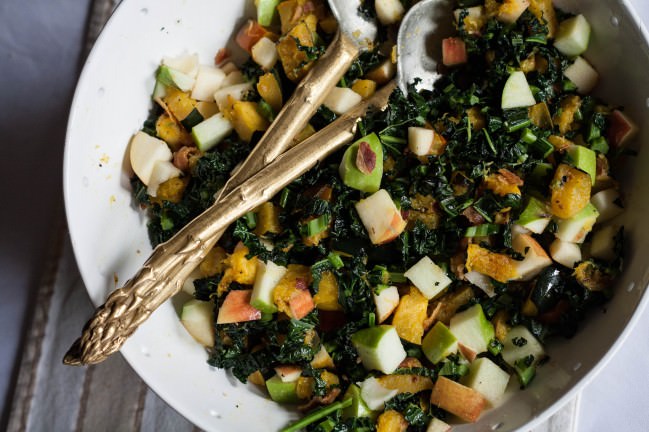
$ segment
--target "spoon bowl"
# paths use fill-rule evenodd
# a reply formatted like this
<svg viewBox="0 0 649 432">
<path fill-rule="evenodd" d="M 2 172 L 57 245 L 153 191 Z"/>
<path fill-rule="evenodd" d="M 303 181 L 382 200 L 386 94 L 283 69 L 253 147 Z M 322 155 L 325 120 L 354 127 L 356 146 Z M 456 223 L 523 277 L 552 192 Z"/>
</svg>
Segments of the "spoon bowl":
<svg viewBox="0 0 649 432">
<path fill-rule="evenodd" d="M 409 84 L 415 84 L 416 89 L 431 89 L 433 85 L 441 75 L 440 71 L 441 59 L 441 39 L 453 35 L 455 30 L 448 17 L 453 13 L 452 2 L 447 0 L 422 0 L 414 5 L 404 17 L 400 26 L 397 39 L 397 82 L 400 89 L 405 93 Z"/>
</svg>

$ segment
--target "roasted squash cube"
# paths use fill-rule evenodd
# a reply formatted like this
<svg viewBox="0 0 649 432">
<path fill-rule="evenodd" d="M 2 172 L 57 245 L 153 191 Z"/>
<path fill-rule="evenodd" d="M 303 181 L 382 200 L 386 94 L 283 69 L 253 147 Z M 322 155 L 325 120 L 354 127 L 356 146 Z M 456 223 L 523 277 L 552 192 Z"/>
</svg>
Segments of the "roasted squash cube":
<svg viewBox="0 0 649 432">
<path fill-rule="evenodd" d="M 247 101 L 236 101 L 232 106 L 229 116 L 232 122 L 233 127 L 241 139 L 245 141 L 250 141 L 254 132 L 259 131 L 264 131 L 268 128 L 269 124 L 268 120 L 260 114 L 256 102 Z"/>
<path fill-rule="evenodd" d="M 399 336 L 403 339 L 412 343 L 420 345 L 424 331 L 424 327 L 423 323 L 427 316 L 428 299 L 422 295 L 420 291 L 415 287 L 411 287 L 409 293 L 401 297 L 399 304 L 395 312 L 392 320 L 392 324 L 396 329 Z"/>
<path fill-rule="evenodd" d="M 283 97 L 280 86 L 275 76 L 272 72 L 268 72 L 260 77 L 257 86 L 257 90 L 261 98 L 270 105 L 274 112 L 277 113 L 281 110 L 283 103 Z"/>
<path fill-rule="evenodd" d="M 257 213 L 257 225 L 254 232 L 258 235 L 273 234 L 279 233 L 282 231 L 279 219 L 279 208 L 270 202 L 266 202 L 259 207 Z"/>
<path fill-rule="evenodd" d="M 219 295 L 226 291 L 230 284 L 230 283 L 235 282 L 246 285 L 252 285 L 255 281 L 257 266 L 257 257 L 253 257 L 250 259 L 245 258 L 249 253 L 249 249 L 241 243 L 239 243 L 232 254 L 226 258 L 224 262 L 226 269 L 217 289 Z"/>
<path fill-rule="evenodd" d="M 314 297 L 315 307 L 321 310 L 334 311 L 342 311 L 343 309 L 338 301 L 339 291 L 337 280 L 334 274 L 329 271 L 323 272 L 323 274 L 318 286 L 318 291 Z"/>
<path fill-rule="evenodd" d="M 193 142 L 191 135 L 173 118 L 166 113 L 162 113 L 156 122 L 156 133 L 160 139 L 166 142 L 173 152 L 184 146 L 192 146 Z"/>
<path fill-rule="evenodd" d="M 286 272 L 273 291 L 273 300 L 279 311 L 285 313 L 290 317 L 295 318 L 296 307 L 290 305 L 297 299 L 301 299 L 305 290 L 308 294 L 308 287 L 311 283 L 311 272 L 308 266 L 293 264 L 289 264 Z M 300 315 L 304 312 L 300 310 Z M 309 306 L 305 304 L 304 306 Z"/>
<path fill-rule="evenodd" d="M 516 263 L 514 259 L 507 255 L 493 252 L 476 244 L 469 244 L 467 251 L 467 258 L 465 266 L 470 271 L 475 271 L 488 276 L 500 282 L 506 282 L 517 278 L 518 274 L 516 268 Z"/>
<path fill-rule="evenodd" d="M 311 47 L 315 46 L 315 39 L 314 34 L 317 23 L 317 18 L 311 14 L 306 16 L 297 24 L 281 39 L 277 45 L 278 54 L 286 75 L 291 81 L 299 81 L 309 71 L 313 64 L 313 60 L 310 59 L 308 53 L 298 47 L 298 42 L 301 47 Z"/>
<path fill-rule="evenodd" d="M 560 218 L 565 219 L 571 218 L 585 208 L 590 201 L 592 182 L 590 175 L 578 169 L 565 164 L 560 164 L 557 168 L 550 185 L 551 197 L 551 210 L 552 214 Z"/>
<path fill-rule="evenodd" d="M 408 423 L 403 415 L 397 411 L 393 410 L 387 410 L 380 415 L 377 420 L 377 432 L 405 432 L 408 428 Z"/>
</svg>

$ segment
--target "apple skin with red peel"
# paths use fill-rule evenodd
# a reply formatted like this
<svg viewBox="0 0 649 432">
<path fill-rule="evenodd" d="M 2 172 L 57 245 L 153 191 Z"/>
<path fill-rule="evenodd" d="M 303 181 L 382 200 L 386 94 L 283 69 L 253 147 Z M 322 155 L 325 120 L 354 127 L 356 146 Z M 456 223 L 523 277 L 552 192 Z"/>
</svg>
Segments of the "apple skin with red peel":
<svg viewBox="0 0 649 432">
<path fill-rule="evenodd" d="M 608 116 L 609 125 L 607 137 L 610 144 L 617 148 L 621 147 L 638 133 L 639 129 L 637 125 L 625 114 L 619 110 L 615 110 Z"/>
<path fill-rule="evenodd" d="M 389 194 L 385 189 L 381 189 L 354 205 L 364 226 L 368 233 L 370 240 L 373 244 L 382 244 L 387 243 L 397 238 L 405 228 L 407 224 L 400 213 Z"/>
<path fill-rule="evenodd" d="M 252 321 L 259 320 L 262 316 L 261 312 L 250 304 L 252 294 L 252 290 L 233 290 L 228 293 L 223 303 L 219 309 L 217 319 L 217 324 L 225 324 Z"/>
<path fill-rule="evenodd" d="M 460 37 L 452 37 L 443 39 L 442 44 L 442 50 L 443 64 L 450 67 L 466 63 L 468 59 L 467 51 L 465 42 Z"/>
</svg>

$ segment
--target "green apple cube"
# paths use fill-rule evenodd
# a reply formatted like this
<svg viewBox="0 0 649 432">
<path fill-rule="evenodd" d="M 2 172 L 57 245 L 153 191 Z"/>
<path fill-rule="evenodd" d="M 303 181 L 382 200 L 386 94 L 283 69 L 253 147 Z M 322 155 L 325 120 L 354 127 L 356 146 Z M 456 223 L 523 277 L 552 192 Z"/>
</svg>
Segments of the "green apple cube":
<svg viewBox="0 0 649 432">
<path fill-rule="evenodd" d="M 422 351 L 431 363 L 436 364 L 451 354 L 457 351 L 457 339 L 446 326 L 442 322 L 438 321 L 424 337 L 422 343 Z"/>
<path fill-rule="evenodd" d="M 567 161 L 575 167 L 585 172 L 591 176 L 593 186 L 595 184 L 596 176 L 596 163 L 597 157 L 594 151 L 586 147 L 578 145 L 572 145 L 567 150 Z"/>
<path fill-rule="evenodd" d="M 257 20 L 261 26 L 265 26 L 266 27 L 271 25 L 275 14 L 276 8 L 280 0 L 256 0 L 257 10 Z"/>
<path fill-rule="evenodd" d="M 286 404 L 294 404 L 299 402 L 299 399 L 297 395 L 297 381 L 287 382 L 282 381 L 278 375 L 275 375 L 266 381 L 266 387 L 272 400 L 279 403 Z"/>
<path fill-rule="evenodd" d="M 265 263 L 261 260 L 257 260 L 257 269 L 251 299 L 251 305 L 257 309 L 265 313 L 273 313 L 277 311 L 277 308 L 273 301 L 273 290 L 287 271 L 286 267 L 277 265 L 271 261 Z"/>
<path fill-rule="evenodd" d="M 348 147 L 345 152 L 339 168 L 339 172 L 344 184 L 354 189 L 369 193 L 373 193 L 379 190 L 383 173 L 383 148 L 377 134 L 373 133 L 360 139 Z M 367 143 L 372 151 L 375 155 L 375 165 L 372 171 L 368 174 L 361 171 L 357 166 L 357 157 L 361 142 Z"/>
<path fill-rule="evenodd" d="M 585 52 L 588 47 L 591 30 L 590 25 L 583 15 L 576 16 L 562 21 L 559 26 L 554 43 L 555 48 L 565 55 L 571 57 L 577 56 Z"/>
<path fill-rule="evenodd" d="M 371 411 L 382 411 L 384 408 L 384 404 L 398 394 L 398 390 L 394 389 L 390 389 L 383 387 L 377 379 L 373 377 L 370 377 L 363 381 L 360 386 L 362 399 Z"/>
<path fill-rule="evenodd" d="M 347 390 L 343 397 L 343 400 L 352 399 L 352 404 L 348 407 L 344 409 L 342 414 L 344 418 L 352 418 L 367 417 L 373 414 L 365 402 L 362 398 L 361 393 L 361 389 L 357 384 L 352 383 Z"/>
<path fill-rule="evenodd" d="M 557 229 L 554 235 L 561 240 L 566 242 L 577 243 L 583 243 L 587 235 L 592 229 L 596 221 L 599 214 L 596 208 L 590 203 L 588 203 L 585 208 L 570 219 L 557 219 L 556 221 Z"/>
<path fill-rule="evenodd" d="M 597 223 L 603 223 L 621 214 L 624 210 L 620 203 L 621 199 L 619 192 L 613 188 L 603 190 L 596 193 L 591 197 L 591 203 L 595 207 L 599 214 L 597 219 Z"/>
<path fill-rule="evenodd" d="M 229 120 L 224 117 L 222 113 L 218 113 L 213 116 L 203 121 L 192 128 L 192 136 L 194 139 L 198 148 L 204 152 L 209 150 L 215 146 L 232 132 L 233 128 Z"/>
<path fill-rule="evenodd" d="M 433 417 L 427 427 L 426 432 L 449 432 L 452 430 L 452 426 L 441 420 L 437 418 Z"/>
<path fill-rule="evenodd" d="M 542 345 L 526 327 L 519 325 L 511 329 L 507 334 L 503 343 L 503 348 L 501 352 L 503 360 L 511 366 L 516 368 L 516 362 L 529 356 L 533 356 L 532 364 L 535 364 L 545 357 L 545 352 Z"/>
<path fill-rule="evenodd" d="M 511 109 L 515 108 L 528 107 L 536 104 L 536 101 L 527 81 L 524 72 L 520 71 L 515 71 L 510 75 L 505 84 L 502 95 L 501 105 L 502 109 Z"/>
<path fill-rule="evenodd" d="M 481 393 L 490 404 L 494 406 L 504 394 L 510 378 L 510 375 L 488 358 L 483 357 L 477 359 L 472 362 L 469 368 L 469 372 L 466 376 L 462 378 L 462 383 L 467 386 Z"/>
<path fill-rule="evenodd" d="M 209 301 L 201 301 L 196 299 L 192 299 L 185 303 L 182 308 L 181 315 L 181 322 L 189 334 L 198 342 L 203 346 L 210 347 L 214 347 L 214 304 Z"/>
<path fill-rule="evenodd" d="M 436 265 L 428 256 L 424 256 L 415 264 L 407 270 L 404 274 L 419 290 L 423 296 L 430 300 L 434 298 L 442 292 L 445 288 L 449 286 L 452 282 L 443 269 Z"/>
<path fill-rule="evenodd" d="M 527 204 L 516 223 L 517 224 L 536 234 L 541 234 L 545 229 L 551 220 L 552 216 L 545 202 L 531 196 Z"/>
<path fill-rule="evenodd" d="M 395 327 L 388 325 L 380 325 L 357 331 L 352 335 L 351 340 L 358 352 L 360 358 L 365 368 L 369 370 L 378 370 L 386 374 L 392 373 L 407 356 Z"/>
<path fill-rule="evenodd" d="M 486 351 L 489 343 L 494 337 L 494 329 L 492 324 L 487 320 L 482 309 L 481 305 L 477 304 L 465 310 L 456 314 L 451 319 L 449 328 L 451 332 L 464 347 L 474 352 L 476 355 Z"/>
<path fill-rule="evenodd" d="M 194 78 L 184 73 L 163 64 L 159 69 L 157 76 L 157 81 L 166 86 L 173 86 L 184 92 L 188 92 L 193 89 L 195 82 Z"/>
</svg>

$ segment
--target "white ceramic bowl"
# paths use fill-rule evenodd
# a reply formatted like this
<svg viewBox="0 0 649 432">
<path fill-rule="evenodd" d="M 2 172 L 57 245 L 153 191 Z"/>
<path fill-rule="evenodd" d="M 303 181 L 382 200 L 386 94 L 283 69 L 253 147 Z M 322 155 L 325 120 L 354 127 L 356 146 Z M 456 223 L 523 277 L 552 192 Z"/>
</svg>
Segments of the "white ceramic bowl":
<svg viewBox="0 0 649 432">
<path fill-rule="evenodd" d="M 151 251 L 145 226 L 146 220 L 131 198 L 125 151 L 130 138 L 140 128 L 148 112 L 156 67 L 163 56 L 197 51 L 203 62 L 209 62 L 217 50 L 228 43 L 246 14 L 250 15 L 252 0 L 125 0 L 106 26 L 87 61 L 76 91 L 69 121 L 64 164 L 64 188 L 67 217 L 77 262 L 93 304 L 99 305 L 115 286 L 115 276 L 121 285 L 133 275 Z M 547 347 L 552 360 L 541 369 L 532 386 L 524 391 L 518 391 L 513 379 L 512 396 L 500 407 L 485 413 L 477 424 L 458 427 L 456 431 L 473 430 L 514 430 L 526 424 L 528 428 L 542 421 L 564 404 L 598 371 L 620 346 L 649 297 L 643 295 L 649 280 L 645 257 L 649 256 L 649 231 L 645 227 L 649 206 L 649 169 L 649 151 L 629 160 L 623 180 L 629 208 L 619 220 L 625 225 L 629 241 L 625 272 L 619 280 L 615 297 L 606 307 L 606 314 L 595 312 L 582 326 L 577 336 L 570 341 L 555 340 Z M 193 341 L 180 324 L 174 302 L 164 304 L 125 344 L 121 352 L 136 371 L 156 393 L 187 418 L 202 428 L 213 431 L 277 430 L 297 416 L 273 403 L 252 386 L 244 386 L 223 372 L 207 366 L 205 351 Z M 594 34 L 587 56 L 603 77 L 596 93 L 614 104 L 622 104 L 642 128 L 637 142 L 648 142 L 649 62 L 646 33 L 641 30 L 636 17 L 625 0 L 593 1 L 562 0 L 556 2 L 568 10 L 583 12 L 593 26 Z"/>
</svg>

